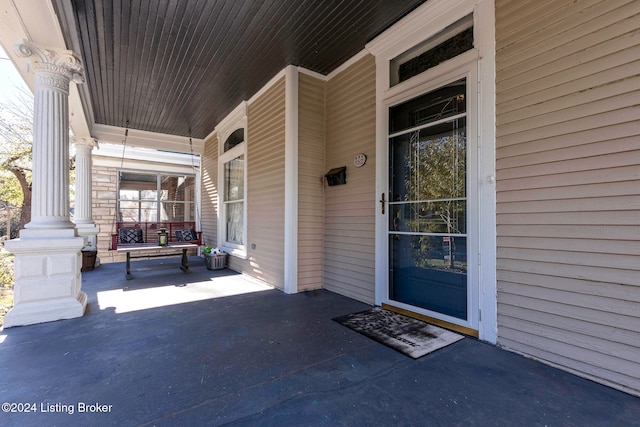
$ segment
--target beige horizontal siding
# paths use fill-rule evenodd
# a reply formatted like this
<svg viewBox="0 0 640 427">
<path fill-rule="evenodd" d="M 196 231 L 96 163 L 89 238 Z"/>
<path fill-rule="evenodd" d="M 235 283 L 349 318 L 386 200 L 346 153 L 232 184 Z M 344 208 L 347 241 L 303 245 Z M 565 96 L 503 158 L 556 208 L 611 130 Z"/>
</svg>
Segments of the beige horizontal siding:
<svg viewBox="0 0 640 427">
<path fill-rule="evenodd" d="M 347 165 L 347 185 L 325 187 L 325 227 L 324 231 L 325 287 L 330 290 L 372 304 L 375 300 L 375 276 L 374 272 L 375 252 L 375 167 L 375 64 L 373 56 L 367 56 L 327 82 L 327 108 L 326 127 L 327 131 L 326 150 L 326 170 Z M 367 163 L 361 168 L 353 167 L 353 157 L 359 153 L 367 154 Z"/>
<path fill-rule="evenodd" d="M 285 147 L 284 143 L 285 121 L 285 81 L 283 77 L 267 90 L 260 97 L 250 104 L 248 109 L 247 150 L 247 207 L 248 211 L 247 222 L 247 250 L 248 256 L 247 260 L 233 259 L 234 265 L 236 269 L 281 289 L 284 287 L 284 210 L 285 184 L 284 165 Z"/>
<path fill-rule="evenodd" d="M 205 141 L 205 146 L 202 158 L 202 181 L 201 185 L 202 199 L 201 222 L 203 243 L 208 246 L 217 247 L 218 232 L 217 228 L 218 212 L 218 142 L 217 135 L 214 135 Z"/>
<path fill-rule="evenodd" d="M 323 252 L 324 230 L 324 198 L 323 177 L 325 170 L 325 82 L 305 74 L 299 74 L 298 159 L 298 290 L 302 291 L 322 288 L 324 280 L 324 256 Z"/>
<path fill-rule="evenodd" d="M 627 0 L 596 0 L 496 1 L 497 132 L 496 169 L 497 186 L 498 344 L 635 394 L 640 394 L 640 210 L 640 44 L 640 2 Z"/>
</svg>

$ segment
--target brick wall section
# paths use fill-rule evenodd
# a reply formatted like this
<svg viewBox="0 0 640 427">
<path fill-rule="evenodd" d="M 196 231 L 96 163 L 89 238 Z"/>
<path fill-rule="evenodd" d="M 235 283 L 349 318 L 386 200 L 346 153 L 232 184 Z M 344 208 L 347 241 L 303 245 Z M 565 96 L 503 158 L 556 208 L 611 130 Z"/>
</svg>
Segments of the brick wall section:
<svg viewBox="0 0 640 427">
<path fill-rule="evenodd" d="M 116 168 L 112 167 L 93 166 L 92 194 L 92 210 L 93 218 L 96 224 L 100 229 L 97 240 L 98 256 L 102 263 L 121 261 L 125 261 L 125 254 L 118 254 L 113 251 L 109 251 L 111 235 L 114 231 L 115 214 L 116 206 Z"/>
</svg>

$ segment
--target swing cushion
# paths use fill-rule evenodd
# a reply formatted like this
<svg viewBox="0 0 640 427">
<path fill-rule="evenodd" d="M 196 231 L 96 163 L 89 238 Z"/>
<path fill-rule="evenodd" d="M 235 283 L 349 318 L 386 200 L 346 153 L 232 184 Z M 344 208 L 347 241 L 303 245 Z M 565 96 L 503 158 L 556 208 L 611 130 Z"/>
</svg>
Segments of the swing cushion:
<svg viewBox="0 0 640 427">
<path fill-rule="evenodd" d="M 175 232 L 176 240 L 179 241 L 191 241 L 198 240 L 198 235 L 195 230 L 176 230 Z"/>
<path fill-rule="evenodd" d="M 119 230 L 119 240 L 121 244 L 129 244 L 144 243 L 142 229 L 140 228 L 124 228 Z"/>
</svg>

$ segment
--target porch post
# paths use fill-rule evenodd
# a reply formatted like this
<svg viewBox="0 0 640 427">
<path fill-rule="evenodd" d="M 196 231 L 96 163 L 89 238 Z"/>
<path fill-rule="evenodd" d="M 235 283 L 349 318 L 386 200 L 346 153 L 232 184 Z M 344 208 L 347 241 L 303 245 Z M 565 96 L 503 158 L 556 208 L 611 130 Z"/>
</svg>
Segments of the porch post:
<svg viewBox="0 0 640 427">
<path fill-rule="evenodd" d="M 32 324 L 83 316 L 88 296 L 81 290 L 81 252 L 85 239 L 77 235 L 69 214 L 69 112 L 68 105 L 69 85 L 71 81 L 78 83 L 83 82 L 83 68 L 80 60 L 72 51 L 43 48 L 23 39 L 15 45 L 17 55 L 28 59 L 27 69 L 35 74 L 33 141 L 32 154 L 33 159 L 32 188 L 32 219 L 20 233 L 20 238 L 6 242 L 5 247 L 15 255 L 14 280 L 14 306 L 4 319 L 4 327 Z"/>
<path fill-rule="evenodd" d="M 75 198 L 75 204 L 74 221 L 76 225 L 77 235 L 87 238 L 86 244 L 82 251 L 96 251 L 96 237 L 99 231 L 99 227 L 94 222 L 92 216 L 92 150 L 97 145 L 97 141 L 92 138 L 73 139 L 76 150 L 76 157 L 75 168 L 76 172 L 75 189 L 76 193 Z"/>
</svg>

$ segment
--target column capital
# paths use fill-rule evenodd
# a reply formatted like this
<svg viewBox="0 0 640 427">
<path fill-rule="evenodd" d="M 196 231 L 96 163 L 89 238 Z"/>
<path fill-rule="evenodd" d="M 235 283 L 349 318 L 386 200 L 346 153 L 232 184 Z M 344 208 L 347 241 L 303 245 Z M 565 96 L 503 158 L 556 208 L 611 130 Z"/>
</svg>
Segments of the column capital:
<svg viewBox="0 0 640 427">
<path fill-rule="evenodd" d="M 73 143 L 76 148 L 80 147 L 89 149 L 98 148 L 98 140 L 94 138 L 90 137 L 86 137 L 80 138 L 73 137 L 72 140 Z"/>
<path fill-rule="evenodd" d="M 24 39 L 17 42 L 14 46 L 14 50 L 19 57 L 28 58 L 26 65 L 27 71 L 32 72 L 36 75 L 36 83 L 43 84 L 67 91 L 69 82 L 84 83 L 84 69 L 81 59 L 73 52 L 69 50 L 42 47 Z"/>
</svg>

